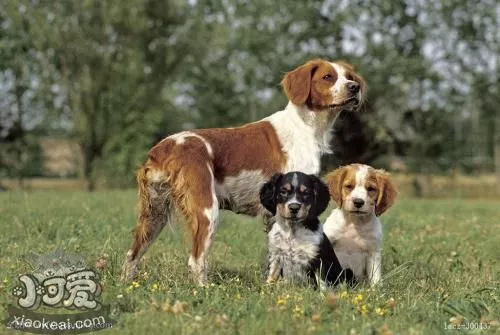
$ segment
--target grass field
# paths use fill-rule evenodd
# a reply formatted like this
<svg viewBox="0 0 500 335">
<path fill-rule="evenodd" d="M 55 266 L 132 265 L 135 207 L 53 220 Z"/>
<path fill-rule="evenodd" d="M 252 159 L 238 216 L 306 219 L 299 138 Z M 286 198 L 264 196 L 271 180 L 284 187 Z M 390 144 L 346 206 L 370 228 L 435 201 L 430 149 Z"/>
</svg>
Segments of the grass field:
<svg viewBox="0 0 500 335">
<path fill-rule="evenodd" d="M 500 303 L 499 277 L 500 273 L 500 210 L 498 201 L 442 199 L 424 200 L 402 199 L 382 217 L 384 229 L 383 283 L 374 289 L 363 287 L 347 290 L 343 286 L 326 293 L 282 284 L 265 285 L 263 281 L 266 253 L 266 239 L 259 220 L 223 213 L 210 258 L 210 287 L 198 288 L 188 280 L 186 233 L 181 224 L 166 229 L 146 255 L 141 276 L 135 283 L 121 283 L 118 279 L 125 252 L 131 241 L 130 232 L 135 223 L 135 191 L 108 191 L 91 194 L 76 192 L 0 192 L 0 241 L 3 251 L 0 260 L 0 314 L 2 319 L 7 316 L 6 305 L 14 302 L 11 292 L 17 281 L 18 274 L 31 271 L 22 256 L 31 251 L 44 253 L 52 251 L 58 246 L 69 252 L 78 252 L 92 265 L 101 257 L 107 258 L 107 265 L 100 273 L 103 293 L 100 299 L 104 304 L 110 304 L 117 324 L 100 334 L 339 334 L 438 334 L 459 332 L 444 328 L 479 323 L 487 330 L 464 330 L 460 332 L 499 333 Z M 11 334 L 9 330 L 0 327 L 0 334 Z"/>
</svg>

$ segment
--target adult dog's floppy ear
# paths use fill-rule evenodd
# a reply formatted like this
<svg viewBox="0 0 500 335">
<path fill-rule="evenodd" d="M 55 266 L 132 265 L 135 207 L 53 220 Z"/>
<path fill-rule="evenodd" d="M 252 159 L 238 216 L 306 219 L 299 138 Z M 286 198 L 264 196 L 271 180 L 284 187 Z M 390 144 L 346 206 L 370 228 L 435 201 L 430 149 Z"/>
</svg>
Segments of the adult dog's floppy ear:
<svg viewBox="0 0 500 335">
<path fill-rule="evenodd" d="M 379 216 L 392 206 L 397 196 L 397 191 L 395 187 L 390 178 L 390 175 L 386 171 L 378 169 L 380 170 L 376 170 L 376 178 L 378 186 L 378 195 L 376 204 L 375 208 L 375 212 L 376 216 Z"/>
<path fill-rule="evenodd" d="M 328 174 L 326 178 L 330 195 L 335 202 L 340 209 L 343 205 L 342 196 L 342 184 L 344 180 L 347 170 L 344 166 L 336 169 L 332 172 Z"/>
<path fill-rule="evenodd" d="M 276 214 L 276 204 L 277 206 L 276 197 L 276 187 L 278 183 L 283 175 L 281 173 L 277 173 L 272 176 L 270 180 L 263 185 L 260 191 L 260 200 L 262 205 L 270 212 L 274 215 Z"/>
<path fill-rule="evenodd" d="M 313 180 L 315 201 L 313 206 L 311 210 L 314 217 L 318 217 L 322 212 L 324 212 L 328 205 L 330 198 L 328 188 L 325 184 L 321 179 L 314 175 L 309 175 Z"/>
<path fill-rule="evenodd" d="M 305 104 L 310 94 L 311 88 L 311 83 L 312 77 L 319 64 L 319 60 L 312 60 L 300 66 L 294 70 L 287 73 L 284 77 L 281 83 L 285 93 L 290 101 L 297 106 L 301 106 Z"/>
</svg>

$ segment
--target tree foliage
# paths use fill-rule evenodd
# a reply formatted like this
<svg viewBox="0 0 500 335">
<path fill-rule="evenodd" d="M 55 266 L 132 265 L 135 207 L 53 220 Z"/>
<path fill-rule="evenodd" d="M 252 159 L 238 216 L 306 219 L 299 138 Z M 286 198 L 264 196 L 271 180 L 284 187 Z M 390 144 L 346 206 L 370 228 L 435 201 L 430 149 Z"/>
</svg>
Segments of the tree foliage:
<svg viewBox="0 0 500 335">
<path fill-rule="evenodd" d="M 232 126 L 257 120 L 285 107 L 286 99 L 278 86 L 283 74 L 309 58 L 346 59 L 367 79 L 369 89 L 367 102 L 361 113 L 344 113 L 336 124 L 333 145 L 336 154 L 324 162 L 329 166 L 358 161 L 389 167 L 394 157 L 403 160 L 409 170 L 426 173 L 444 173 L 459 169 L 467 172 L 500 170 L 500 125 L 498 109 L 499 84 L 500 26 L 497 15 L 500 5 L 493 1 L 364 1 L 322 0 L 276 2 L 265 0 L 158 1 L 154 0 L 62 1 L 9 0 L 0 13 L 0 47 L 2 51 L 0 74 L 3 111 L 0 120 L 4 143 L 8 134 L 33 132 L 34 124 L 45 133 L 57 133 L 77 140 L 85 158 L 82 173 L 92 190 L 96 177 L 104 175 L 114 186 L 129 185 L 134 169 L 144 158 L 149 146 L 172 132 L 190 128 Z"/>
</svg>

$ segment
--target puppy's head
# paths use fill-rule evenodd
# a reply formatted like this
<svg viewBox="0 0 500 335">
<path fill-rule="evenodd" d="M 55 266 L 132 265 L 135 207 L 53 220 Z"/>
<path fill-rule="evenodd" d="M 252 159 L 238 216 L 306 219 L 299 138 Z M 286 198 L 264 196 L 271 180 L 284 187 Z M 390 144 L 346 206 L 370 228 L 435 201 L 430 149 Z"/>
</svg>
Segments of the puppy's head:
<svg viewBox="0 0 500 335">
<path fill-rule="evenodd" d="M 373 213 L 378 216 L 384 213 L 394 202 L 397 195 L 397 192 L 387 172 L 374 169 L 370 166 L 358 164 L 353 164 L 336 169 L 327 176 L 327 182 L 330 194 L 338 207 L 352 214 L 359 215 L 365 215 Z"/>
<path fill-rule="evenodd" d="M 309 175 L 299 172 L 292 172 L 285 174 L 277 173 L 268 182 L 264 184 L 260 192 L 260 199 L 263 206 L 274 215 L 278 215 L 285 219 L 295 221 L 302 221 L 308 218 L 318 217 L 328 206 L 329 198 L 328 188 L 319 178 L 313 175 Z"/>
<path fill-rule="evenodd" d="M 316 59 L 308 62 L 287 73 L 284 77 L 281 83 L 285 93 L 291 102 L 297 106 L 301 106 L 306 105 L 309 109 L 315 111 L 332 110 L 356 110 L 360 105 L 365 95 L 365 90 L 366 86 L 362 77 L 354 71 L 353 67 L 349 64 L 344 62 L 330 62 L 320 59 Z"/>
</svg>

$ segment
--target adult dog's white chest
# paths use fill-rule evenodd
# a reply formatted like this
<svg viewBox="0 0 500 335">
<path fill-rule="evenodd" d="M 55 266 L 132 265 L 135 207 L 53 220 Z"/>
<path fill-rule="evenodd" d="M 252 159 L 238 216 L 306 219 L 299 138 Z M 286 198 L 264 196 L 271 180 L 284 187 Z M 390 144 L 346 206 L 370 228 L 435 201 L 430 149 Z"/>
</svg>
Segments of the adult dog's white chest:
<svg viewBox="0 0 500 335">
<path fill-rule="evenodd" d="M 290 103 L 285 110 L 276 113 L 265 119 L 271 123 L 275 129 L 283 150 L 287 158 L 287 162 L 283 172 L 300 171 L 307 174 L 318 174 L 320 171 L 320 159 L 322 154 L 331 153 L 329 146 L 329 142 L 331 138 L 331 129 L 335 120 L 335 116 L 326 114 L 323 116 L 313 115 L 311 111 L 302 110 Z"/>
</svg>

